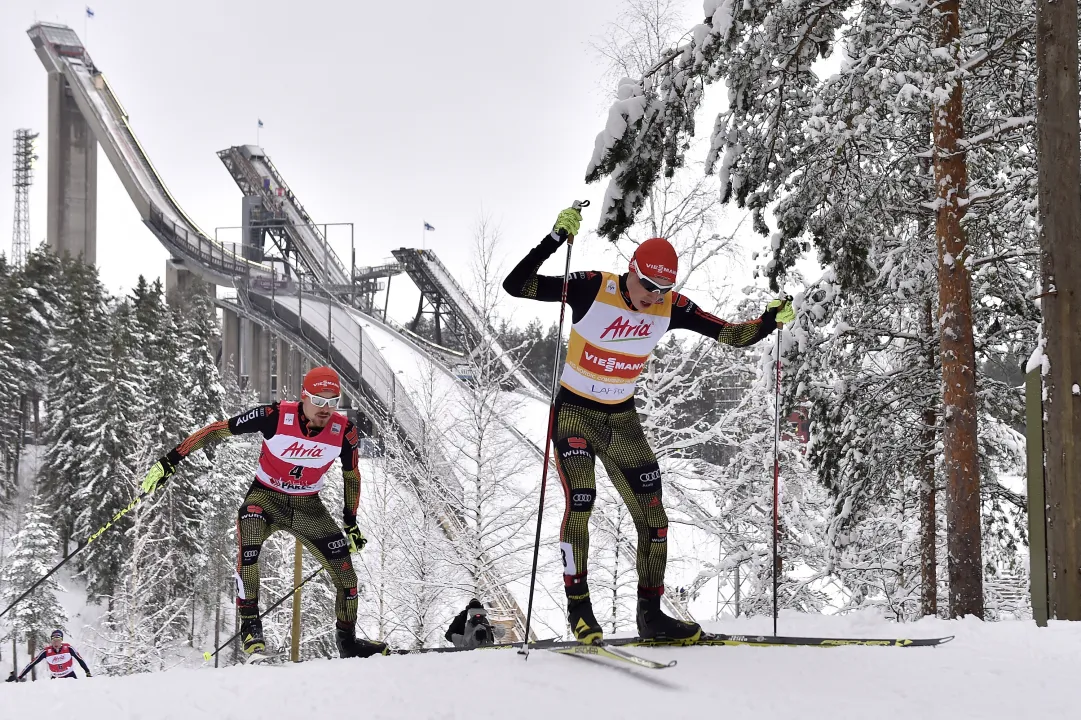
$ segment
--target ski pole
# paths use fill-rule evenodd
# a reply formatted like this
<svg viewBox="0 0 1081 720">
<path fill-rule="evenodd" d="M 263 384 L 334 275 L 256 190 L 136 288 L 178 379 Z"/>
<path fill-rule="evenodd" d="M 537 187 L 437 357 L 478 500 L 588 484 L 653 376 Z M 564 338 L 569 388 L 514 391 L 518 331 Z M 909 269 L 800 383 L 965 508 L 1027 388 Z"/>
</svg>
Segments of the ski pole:
<svg viewBox="0 0 1081 720">
<path fill-rule="evenodd" d="M 2 617 L 69 561 L 129 512 L 141 501 L 154 491 L 143 492 L 138 495 L 125 507 L 120 510 L 103 526 L 89 536 L 86 540 L 82 542 L 69 554 L 24 592 L 20 595 L 0 613 L 0 617 Z M 157 487 L 162 487 L 168 478 L 164 478 L 159 482 Z"/>
<path fill-rule="evenodd" d="M 551 443 L 555 421 L 555 400 L 558 388 L 558 374 L 560 363 L 560 354 L 569 281 L 569 270 L 574 237 L 561 230 L 560 235 L 567 242 L 567 249 L 561 296 L 560 315 L 557 337 L 556 353 L 553 360 L 551 393 L 548 426 L 542 472 L 539 506 L 528 598 L 526 622 L 522 642 L 522 648 L 518 651 L 528 659 L 528 645 L 539 553 L 547 476 L 550 458 Z M 572 202 L 572 208 L 579 209 L 590 206 L 589 200 Z"/>
<path fill-rule="evenodd" d="M 257 616 L 257 619 L 261 620 L 265 616 L 295 594 L 298 590 L 322 571 L 324 567 L 320 567 L 307 576 L 303 581 Z M 230 637 L 211 652 L 207 651 L 203 653 L 204 660 L 209 661 L 236 638 L 240 634 L 239 630 Z"/>
<path fill-rule="evenodd" d="M 772 550 L 773 569 L 772 573 L 773 635 L 777 637 L 778 605 L 778 589 L 780 561 L 778 546 L 779 524 L 779 512 L 778 508 L 779 494 L 779 447 L 781 388 L 781 331 L 777 334 L 776 348 L 775 371 L 775 436 L 774 459 L 773 494 L 773 527 Z M 790 301 L 792 296 L 785 296 L 786 300 Z"/>
</svg>

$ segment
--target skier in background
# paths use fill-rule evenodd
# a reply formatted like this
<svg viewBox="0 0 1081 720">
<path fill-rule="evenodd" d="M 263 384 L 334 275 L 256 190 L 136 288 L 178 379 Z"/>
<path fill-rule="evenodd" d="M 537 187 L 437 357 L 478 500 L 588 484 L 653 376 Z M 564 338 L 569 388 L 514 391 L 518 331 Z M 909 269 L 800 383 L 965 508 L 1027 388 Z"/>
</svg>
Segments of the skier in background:
<svg viewBox="0 0 1081 720">
<path fill-rule="evenodd" d="M 63 632 L 58 629 L 51 632 L 50 643 L 16 676 L 13 671 L 6 682 L 22 682 L 25 675 L 27 675 L 35 665 L 44 660 L 48 667 L 52 679 L 65 678 L 78 678 L 73 668 L 73 661 L 77 661 L 84 671 L 86 677 L 92 677 L 91 672 L 82 657 L 71 645 L 65 642 Z"/>
<path fill-rule="evenodd" d="M 159 482 L 173 474 L 178 464 L 190 453 L 222 439 L 239 434 L 261 432 L 264 438 L 253 481 L 239 509 L 237 527 L 237 607 L 241 622 L 240 635 L 245 653 L 251 654 L 266 649 L 258 607 L 260 549 L 269 536 L 281 529 L 293 534 L 323 565 L 336 587 L 336 644 L 341 657 L 366 657 L 389 652 L 386 644 L 356 638 L 355 629 L 358 602 L 357 581 L 350 554 L 360 552 L 367 543 L 355 519 L 361 490 L 357 448 L 359 441 L 358 429 L 343 415 L 334 411 L 340 405 L 340 377 L 331 367 L 312 368 L 304 377 L 301 403 L 284 401 L 253 408 L 227 420 L 218 421 L 195 432 L 152 466 L 142 484 L 143 492 L 152 492 Z M 341 459 L 344 484 L 343 534 L 319 498 L 325 474 L 336 457 Z"/>
<path fill-rule="evenodd" d="M 668 519 L 662 501 L 661 473 L 655 456 L 645 436 L 634 404 L 636 382 L 654 348 L 667 330 L 686 329 L 739 348 L 756 343 L 796 316 L 789 300 L 771 300 L 760 319 L 733 324 L 709 314 L 683 295 L 672 291 L 677 279 L 678 256 L 665 238 L 652 238 L 639 245 L 623 275 L 605 272 L 577 272 L 569 274 L 566 299 L 572 313 L 572 326 L 551 428 L 556 464 L 567 500 L 560 535 L 569 623 L 576 639 L 584 643 L 600 642 L 604 634 L 593 613 L 587 581 L 588 523 L 596 495 L 595 460 L 598 455 L 631 514 L 638 533 L 637 568 L 639 579 L 636 620 L 640 637 L 691 645 L 701 636 L 700 626 L 666 616 L 660 608 L 667 558 Z M 577 208 L 568 208 L 560 213 L 553 229 L 509 274 L 502 286 L 512 296 L 548 302 L 562 301 L 564 277 L 538 275 L 539 267 L 559 248 L 564 239 L 578 234 L 582 216 Z"/>
</svg>

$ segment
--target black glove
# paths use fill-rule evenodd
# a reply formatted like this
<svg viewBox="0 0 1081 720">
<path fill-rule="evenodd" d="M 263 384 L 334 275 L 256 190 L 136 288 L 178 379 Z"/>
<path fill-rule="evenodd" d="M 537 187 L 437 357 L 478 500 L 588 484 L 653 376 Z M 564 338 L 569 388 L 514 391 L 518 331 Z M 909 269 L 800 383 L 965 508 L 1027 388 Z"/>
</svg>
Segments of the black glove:
<svg viewBox="0 0 1081 720">
<path fill-rule="evenodd" d="M 84 673 L 87 678 L 92 677 L 92 673 L 88 670 Z"/>
<path fill-rule="evenodd" d="M 6 682 L 19 682 L 20 680 L 16 675 L 15 671 L 12 671 L 6 680 Z"/>
</svg>

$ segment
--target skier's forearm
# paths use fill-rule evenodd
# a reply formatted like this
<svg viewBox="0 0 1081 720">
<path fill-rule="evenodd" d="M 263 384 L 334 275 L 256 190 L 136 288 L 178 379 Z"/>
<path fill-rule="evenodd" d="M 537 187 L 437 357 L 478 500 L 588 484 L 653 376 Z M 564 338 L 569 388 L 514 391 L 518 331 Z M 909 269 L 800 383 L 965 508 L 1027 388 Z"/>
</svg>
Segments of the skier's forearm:
<svg viewBox="0 0 1081 720">
<path fill-rule="evenodd" d="M 228 420 L 221 420 L 198 430 L 187 438 L 176 447 L 167 453 L 166 458 L 174 468 L 191 453 L 208 446 L 232 435 Z"/>
<path fill-rule="evenodd" d="M 538 275 L 538 270 L 548 258 L 552 256 L 562 243 L 560 239 L 549 234 L 514 267 L 503 282 L 503 287 L 511 296 L 550 302 L 559 302 L 562 297 L 562 278 Z"/>
<path fill-rule="evenodd" d="M 45 650 L 44 650 L 30 662 L 25 666 L 18 676 L 19 679 L 23 678 L 35 666 L 45 658 Z"/>
<path fill-rule="evenodd" d="M 776 329 L 775 313 L 766 313 L 761 317 L 747 322 L 735 323 L 728 322 L 707 312 L 682 295 L 675 293 L 673 299 L 673 306 L 670 329 L 686 329 L 735 347 L 745 347 L 756 343 L 770 334 Z"/>
<path fill-rule="evenodd" d="M 346 526 L 355 525 L 360 494 L 361 478 L 358 466 L 359 460 L 359 432 L 356 426 L 350 421 L 347 425 L 341 450 L 340 457 L 342 467 L 344 490 L 344 500 L 343 521 Z"/>
<path fill-rule="evenodd" d="M 89 668 L 81 656 L 74 648 L 70 648 L 73 657 L 81 666 L 85 673 L 90 674 Z"/>
<path fill-rule="evenodd" d="M 719 342 L 738 347 L 744 347 L 752 345 L 765 338 L 776 329 L 776 323 L 773 315 L 764 315 L 757 319 L 742 323 L 727 323 L 725 327 L 720 330 L 716 337 Z"/>
<path fill-rule="evenodd" d="M 343 470 L 344 492 L 344 506 L 343 517 L 347 524 L 355 524 L 359 501 L 361 480 L 359 470 L 354 469 L 350 470 Z M 352 519 L 352 523 L 348 522 Z"/>
<path fill-rule="evenodd" d="M 166 455 L 166 459 L 175 467 L 183 459 L 193 452 L 202 449 L 234 435 L 261 432 L 267 437 L 273 434 L 277 424 L 277 404 L 258 406 L 227 419 L 218 421 L 200 429 L 191 435 Z"/>
</svg>

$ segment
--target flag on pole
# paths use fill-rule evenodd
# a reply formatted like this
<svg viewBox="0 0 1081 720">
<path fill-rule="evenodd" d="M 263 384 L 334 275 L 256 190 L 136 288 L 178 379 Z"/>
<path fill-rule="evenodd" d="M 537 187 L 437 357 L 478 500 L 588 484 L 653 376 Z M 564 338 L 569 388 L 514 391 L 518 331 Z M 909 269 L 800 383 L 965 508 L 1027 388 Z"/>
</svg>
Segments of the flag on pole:
<svg viewBox="0 0 1081 720">
<path fill-rule="evenodd" d="M 86 16 L 89 18 L 93 18 L 95 15 L 93 10 L 88 6 L 86 6 Z"/>
<path fill-rule="evenodd" d="M 424 224 L 424 230 L 427 231 L 434 231 L 435 229 L 434 227 L 425 221 Z"/>
<path fill-rule="evenodd" d="M 258 128 L 263 128 L 264 126 L 264 124 L 262 120 L 258 118 L 257 123 Z"/>
</svg>

